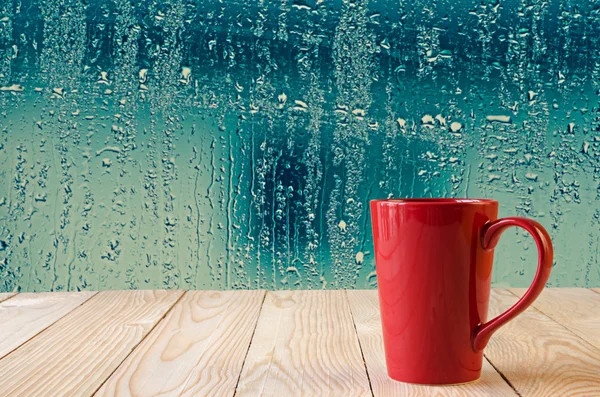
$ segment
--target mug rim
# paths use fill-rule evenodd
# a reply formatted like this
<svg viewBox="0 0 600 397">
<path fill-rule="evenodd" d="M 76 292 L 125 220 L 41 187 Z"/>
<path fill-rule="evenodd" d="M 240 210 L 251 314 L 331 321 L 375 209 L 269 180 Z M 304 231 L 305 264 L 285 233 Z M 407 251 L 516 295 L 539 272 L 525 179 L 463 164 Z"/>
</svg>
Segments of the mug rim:
<svg viewBox="0 0 600 397">
<path fill-rule="evenodd" d="M 425 205 L 429 206 L 448 205 L 475 205 L 498 204 L 498 200 L 475 198 L 392 198 L 388 199 L 378 199 L 370 200 L 370 204 L 405 205 Z"/>
</svg>

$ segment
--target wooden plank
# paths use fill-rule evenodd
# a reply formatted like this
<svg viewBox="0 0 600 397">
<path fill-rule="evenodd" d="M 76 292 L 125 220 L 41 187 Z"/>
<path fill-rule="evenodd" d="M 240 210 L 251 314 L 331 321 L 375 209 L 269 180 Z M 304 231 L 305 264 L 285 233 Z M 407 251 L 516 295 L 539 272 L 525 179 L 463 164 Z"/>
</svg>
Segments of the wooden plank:
<svg viewBox="0 0 600 397">
<path fill-rule="evenodd" d="M 0 388 L 2 396 L 88 396 L 95 392 L 182 295 L 182 291 L 106 291 L 97 294 L 87 302 L 70 313 L 33 339 L 0 361 Z"/>
<path fill-rule="evenodd" d="M 236 396 L 363 396 L 371 395 L 366 373 L 346 296 L 344 291 L 280 291 L 267 293 L 252 342 L 242 371 Z"/>
<path fill-rule="evenodd" d="M 57 293 L 23 293 L 7 301 L 0 303 L 0 348 L 0 359 L 54 323 L 93 296 L 96 292 L 59 292 Z"/>
<path fill-rule="evenodd" d="M 230 291 L 226 292 L 204 291 L 187 292 L 165 318 L 144 340 L 102 387 L 96 396 L 232 396 L 234 392 L 258 317 L 264 296 L 265 291 Z"/>
<path fill-rule="evenodd" d="M 502 373 L 522 396 L 600 396 L 600 350 L 534 308 L 529 309 L 500 329 L 494 334 L 485 350 L 486 357 Z M 494 290 L 491 296 L 490 316 L 495 316 L 514 304 L 519 299 L 507 290 Z"/>
<path fill-rule="evenodd" d="M 6 292 L 8 293 L 0 293 L 0 302 L 2 302 L 16 295 L 16 293 L 10 293 Z"/>
<path fill-rule="evenodd" d="M 600 349 L 600 294 L 594 292 L 583 288 L 547 288 L 532 305 L 549 317 L 566 327 L 591 344 Z M 525 293 L 526 289 L 510 289 L 510 291 L 520 297 Z"/>
<path fill-rule="evenodd" d="M 485 359 L 483 363 L 482 376 L 478 382 L 457 386 L 435 386 L 419 385 L 397 382 L 389 378 L 386 370 L 385 357 L 381 327 L 381 321 L 377 291 L 370 290 L 368 291 L 347 291 L 350 305 L 367 368 L 373 391 L 374 397 L 389 396 L 424 396 L 496 396 L 500 397 L 517 395 L 513 390 Z"/>
</svg>

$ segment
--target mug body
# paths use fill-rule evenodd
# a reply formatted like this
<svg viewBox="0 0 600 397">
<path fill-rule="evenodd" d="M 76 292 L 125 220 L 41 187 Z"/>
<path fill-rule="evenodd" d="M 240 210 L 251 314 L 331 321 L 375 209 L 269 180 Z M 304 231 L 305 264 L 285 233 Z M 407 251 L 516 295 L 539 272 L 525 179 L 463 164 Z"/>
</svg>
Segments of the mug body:
<svg viewBox="0 0 600 397">
<path fill-rule="evenodd" d="M 394 380 L 422 384 L 453 384 L 470 382 L 479 378 L 482 365 L 482 351 L 475 351 L 472 346 L 472 338 L 476 327 L 487 320 L 487 315 L 492 271 L 493 251 L 483 251 L 481 239 L 482 229 L 486 223 L 497 219 L 498 203 L 492 200 L 465 199 L 391 199 L 371 201 L 372 224 L 384 345 L 388 375 Z"/>
</svg>

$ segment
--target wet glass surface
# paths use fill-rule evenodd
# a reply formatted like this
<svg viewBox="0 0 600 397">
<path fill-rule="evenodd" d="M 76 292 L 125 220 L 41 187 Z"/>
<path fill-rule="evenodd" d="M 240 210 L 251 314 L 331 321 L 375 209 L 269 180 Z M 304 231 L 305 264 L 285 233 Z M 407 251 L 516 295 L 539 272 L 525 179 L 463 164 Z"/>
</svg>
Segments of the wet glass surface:
<svg viewBox="0 0 600 397">
<path fill-rule="evenodd" d="M 132 288 L 305 288 L 368 288 L 376 286 L 367 201 L 393 197 L 470 197 L 499 199 L 501 214 L 533 217 L 547 227 L 555 241 L 556 261 L 551 286 L 600 286 L 600 189 L 600 1 L 550 1 L 259 0 L 137 1 L 23 0 L 0 3 L 0 291 L 94 290 Z M 495 286 L 525 286 L 534 278 L 536 247 L 524 231 L 507 232 L 496 252 Z"/>
</svg>

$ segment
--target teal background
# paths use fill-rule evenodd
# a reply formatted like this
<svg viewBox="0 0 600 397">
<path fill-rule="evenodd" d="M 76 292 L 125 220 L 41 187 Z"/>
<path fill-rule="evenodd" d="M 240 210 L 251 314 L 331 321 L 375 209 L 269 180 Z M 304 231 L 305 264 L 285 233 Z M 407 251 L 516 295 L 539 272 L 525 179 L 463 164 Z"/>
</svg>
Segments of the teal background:
<svg viewBox="0 0 600 397">
<path fill-rule="evenodd" d="M 4 0 L 0 6 L 0 291 L 98 290 L 132 288 L 226 289 L 231 288 L 371 288 L 376 286 L 367 200 L 388 197 L 486 197 L 500 200 L 502 215 L 532 216 L 548 228 L 555 242 L 556 260 L 549 286 L 600 287 L 599 249 L 600 245 L 600 1 L 446 1 L 360 0 L 154 1 Z M 536 251 L 532 239 L 519 230 L 506 232 L 497 250 L 493 277 L 495 286 L 527 286 L 535 273 Z"/>
</svg>

